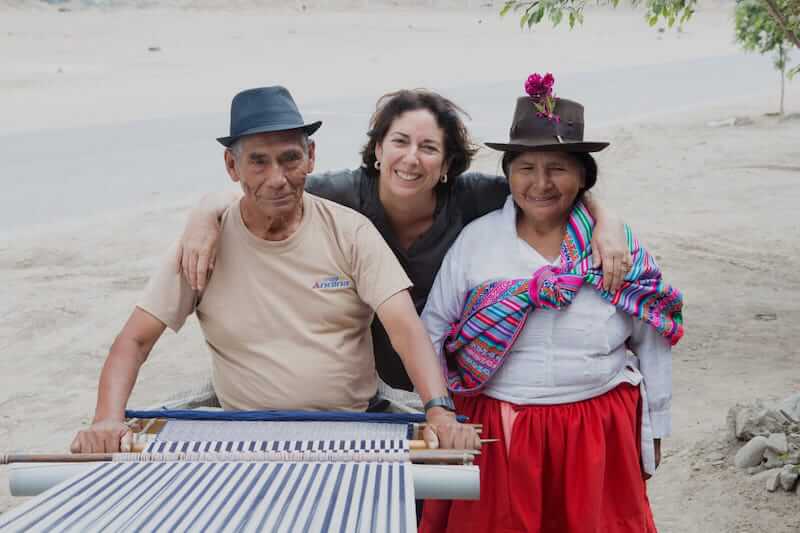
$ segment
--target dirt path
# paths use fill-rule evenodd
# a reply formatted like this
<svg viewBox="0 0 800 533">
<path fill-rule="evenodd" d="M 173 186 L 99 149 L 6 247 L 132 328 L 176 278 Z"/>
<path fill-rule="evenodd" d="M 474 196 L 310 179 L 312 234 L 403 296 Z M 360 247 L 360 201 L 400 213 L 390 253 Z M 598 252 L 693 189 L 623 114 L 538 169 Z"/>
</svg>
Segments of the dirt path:
<svg viewBox="0 0 800 533">
<path fill-rule="evenodd" d="M 675 351 L 674 434 L 665 444 L 663 465 L 650 485 L 651 500 L 661 533 L 758 532 L 786 533 L 800 529 L 797 494 L 767 494 L 761 485 L 729 465 L 713 466 L 705 458 L 712 452 L 730 453 L 723 429 L 727 408 L 739 401 L 783 397 L 800 390 L 799 319 L 800 228 L 794 215 L 800 194 L 799 119 L 781 121 L 761 115 L 772 102 L 756 101 L 743 106 L 656 118 L 593 134 L 610 138 L 613 148 L 600 155 L 599 195 L 628 221 L 658 258 L 669 279 L 685 292 L 687 335 Z M 179 234 L 188 206 L 203 191 L 193 191 L 180 206 L 153 205 L 44 230 L 21 231 L 0 242 L 0 450 L 62 450 L 93 411 L 97 375 L 108 348 L 159 257 Z M 227 102 L 234 86 L 241 88 L 265 77 L 247 74 L 259 58 L 252 50 L 236 57 L 230 36 L 209 37 L 205 47 L 192 48 L 213 26 L 214 13 L 187 11 L 133 12 L 114 53 L 105 57 L 92 39 L 116 28 L 98 12 L 85 13 L 69 31 L 72 48 L 49 49 L 59 16 L 44 9 L 37 24 L 33 12 L 0 6 L 0 49 L 12 51 L 16 60 L 0 65 L 0 115 L 19 119 L 28 113 L 30 128 L 46 128 L 49 112 L 55 127 L 88 124 L 97 118 L 81 106 L 94 97 L 104 120 L 121 123 L 140 115 L 164 116 L 176 101 L 175 113 L 196 112 L 214 98 Z M 208 360 L 196 324 L 191 323 L 180 336 L 166 335 L 143 370 L 131 405 L 149 405 L 205 375 Z M 403 73 L 380 61 L 364 92 L 384 90 L 405 78 L 411 86 L 437 75 L 421 59 L 436 40 L 466 38 L 447 13 L 437 13 L 419 33 L 420 47 L 413 53 L 384 42 L 381 57 L 402 54 Z M 585 47 L 601 34 L 610 34 L 611 46 L 651 43 L 654 62 L 668 58 L 636 14 L 620 12 L 617 19 L 605 13 L 554 55 L 576 72 L 587 67 L 594 53 L 570 63 L 567 52 Z M 672 40 L 674 57 L 687 57 L 697 46 L 731 51 L 730 40 L 716 27 L 728 21 L 724 12 L 702 13 L 697 31 Z M 172 23 L 186 32 L 184 48 L 177 42 L 159 41 L 180 50 L 173 66 L 136 55 L 151 40 L 135 33 L 156 19 L 153 33 L 160 37 Z M 296 21 L 296 32 L 327 46 L 342 13 L 329 13 Z M 512 68 L 478 52 L 463 68 L 465 78 L 480 79 L 473 65 L 481 65 L 487 78 Z M 706 122 L 736 115 L 747 115 L 755 121 L 745 126 L 710 128 Z M 6 471 L 0 468 L 0 511 L 20 503 L 8 495 Z M 56 65 L 72 49 L 65 80 L 34 66 Z M 378 14 L 370 31 L 397 29 L 401 19 Z M 633 64 L 648 57 L 645 50 L 607 60 Z M 235 12 L 245 42 L 255 20 Z M 355 38 L 338 44 L 341 57 L 358 53 Z M 189 80 L 203 89 L 183 100 L 177 99 Z M 477 168 L 496 172 L 496 159 L 482 155 Z M 787 107 L 797 109 L 800 89 L 789 88 Z M 207 65 L 234 57 L 215 77 Z M 110 114 L 119 98 L 129 98 L 131 103 Z M 264 24 L 287 24 L 288 16 L 271 18 Z M 474 14 L 455 14 L 457 21 L 475 20 Z M 513 46 L 519 35 L 492 46 Z M 314 23 L 328 29 L 313 38 Z M 30 107 L 33 101 L 43 103 L 39 113 Z M 534 39 L 553 37 L 548 29 Z M 281 73 L 292 65 L 272 65 Z M 6 135 L 18 126 L 3 124 Z M 499 39 L 503 29 L 494 28 L 493 38 Z"/>
</svg>

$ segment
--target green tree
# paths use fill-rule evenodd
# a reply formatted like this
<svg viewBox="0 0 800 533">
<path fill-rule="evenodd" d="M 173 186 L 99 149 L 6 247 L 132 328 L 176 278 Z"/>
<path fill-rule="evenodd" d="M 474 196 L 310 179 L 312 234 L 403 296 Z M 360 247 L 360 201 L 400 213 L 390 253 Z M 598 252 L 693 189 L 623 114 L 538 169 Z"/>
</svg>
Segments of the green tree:
<svg viewBox="0 0 800 533">
<path fill-rule="evenodd" d="M 555 26 L 559 25 L 566 15 L 570 29 L 574 27 L 576 23 L 583 23 L 583 10 L 587 4 L 587 0 L 506 0 L 500 13 L 502 17 L 511 12 L 520 13 L 520 26 L 529 28 L 547 19 Z M 670 28 L 677 22 L 681 24 L 689 20 L 693 13 L 697 0 L 630 0 L 633 6 L 644 6 L 646 19 L 652 27 L 660 20 L 664 20 Z M 616 8 L 620 0 L 595 0 L 597 5 L 609 5 Z"/>
<path fill-rule="evenodd" d="M 735 28 L 736 40 L 745 50 L 757 52 L 763 54 L 774 52 L 773 61 L 774 66 L 781 73 L 781 83 L 779 105 L 779 115 L 784 113 L 784 104 L 785 84 L 789 59 L 789 52 L 794 44 L 800 49 L 800 43 L 796 43 L 796 37 L 800 29 L 800 15 L 798 7 L 800 2 L 793 0 L 737 0 L 735 12 Z M 787 72 L 790 79 L 800 70 L 800 65 Z"/>
<path fill-rule="evenodd" d="M 784 109 L 785 80 L 800 72 L 800 64 L 788 71 L 789 52 L 793 47 L 800 50 L 800 0 L 736 0 L 735 23 L 736 39 L 745 50 L 756 51 L 762 54 L 774 51 L 774 66 L 781 72 L 780 115 Z M 583 12 L 588 0 L 507 0 L 499 13 L 504 16 L 512 12 L 520 14 L 520 27 L 529 29 L 545 20 L 549 20 L 556 27 L 566 18 L 571 30 L 577 22 L 583 24 Z M 652 27 L 661 19 L 670 27 L 687 22 L 693 14 L 697 0 L 629 0 L 633 6 L 644 6 L 646 20 Z M 595 4 L 617 7 L 620 0 L 595 0 Z"/>
</svg>

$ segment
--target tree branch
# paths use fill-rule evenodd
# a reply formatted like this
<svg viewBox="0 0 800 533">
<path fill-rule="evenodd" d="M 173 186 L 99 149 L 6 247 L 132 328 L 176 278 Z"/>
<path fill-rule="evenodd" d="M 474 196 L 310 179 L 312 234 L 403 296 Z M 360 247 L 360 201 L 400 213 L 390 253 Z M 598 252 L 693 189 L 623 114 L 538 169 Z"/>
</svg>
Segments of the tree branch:
<svg viewBox="0 0 800 533">
<path fill-rule="evenodd" d="M 787 21 L 778 8 L 774 1 L 775 0 L 764 0 L 770 14 L 784 32 L 799 50 L 800 48 L 800 36 L 790 29 Z"/>
</svg>

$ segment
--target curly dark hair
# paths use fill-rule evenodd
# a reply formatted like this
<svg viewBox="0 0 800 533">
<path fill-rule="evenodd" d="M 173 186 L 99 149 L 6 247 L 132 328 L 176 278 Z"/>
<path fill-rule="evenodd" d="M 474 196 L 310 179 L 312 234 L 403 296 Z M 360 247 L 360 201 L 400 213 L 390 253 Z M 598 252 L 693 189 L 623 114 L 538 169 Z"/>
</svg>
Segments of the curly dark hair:
<svg viewBox="0 0 800 533">
<path fill-rule="evenodd" d="M 472 143 L 461 116 L 470 117 L 465 111 L 448 99 L 432 91 L 424 89 L 398 90 L 385 94 L 378 100 L 375 111 L 370 120 L 370 128 L 367 133 L 368 139 L 361 152 L 364 171 L 373 178 L 377 178 L 379 173 L 374 166 L 376 161 L 375 149 L 384 139 L 395 119 L 406 112 L 423 109 L 431 112 L 435 118 L 438 125 L 444 132 L 444 159 L 448 164 L 448 183 L 439 183 L 437 187 L 449 188 L 458 176 L 468 168 L 478 148 Z"/>
</svg>

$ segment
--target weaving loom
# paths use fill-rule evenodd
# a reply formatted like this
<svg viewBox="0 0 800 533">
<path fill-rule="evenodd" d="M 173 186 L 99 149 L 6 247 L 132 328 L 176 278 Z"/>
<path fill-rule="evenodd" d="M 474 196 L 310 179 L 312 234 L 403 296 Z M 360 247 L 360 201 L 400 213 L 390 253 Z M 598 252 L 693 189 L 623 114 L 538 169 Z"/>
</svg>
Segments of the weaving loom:
<svg viewBox="0 0 800 533">
<path fill-rule="evenodd" d="M 0 531 L 194 531 L 359 532 L 408 532 L 416 530 L 414 498 L 478 498 L 478 473 L 470 452 L 443 450 L 418 450 L 418 415 L 320 414 L 316 421 L 280 420 L 187 420 L 163 418 L 176 412 L 157 411 L 159 418 L 141 419 L 154 413 L 133 412 L 142 428 L 135 436 L 135 453 L 62 456 L 6 456 L 4 462 L 23 461 L 12 466 L 10 481 L 13 494 L 26 495 L 48 490 L 0 517 Z M 191 411 L 190 418 L 219 416 Z M 107 462 L 84 462 L 97 458 Z"/>
</svg>

